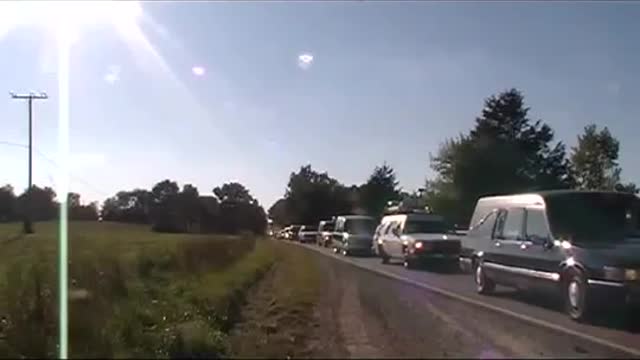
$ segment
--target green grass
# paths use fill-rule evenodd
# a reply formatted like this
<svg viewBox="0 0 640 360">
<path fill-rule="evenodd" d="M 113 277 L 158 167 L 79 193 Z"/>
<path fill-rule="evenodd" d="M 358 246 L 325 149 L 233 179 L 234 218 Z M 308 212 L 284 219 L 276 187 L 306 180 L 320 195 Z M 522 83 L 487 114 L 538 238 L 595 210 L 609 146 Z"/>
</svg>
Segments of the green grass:
<svg viewBox="0 0 640 360">
<path fill-rule="evenodd" d="M 69 321 L 69 351 L 71 357 L 216 357 L 227 353 L 226 333 L 238 316 L 244 292 L 274 262 L 274 251 L 270 243 L 247 236 L 238 237 L 217 235 L 161 234 L 150 232 L 147 226 L 110 223 L 74 222 L 69 226 L 69 282 L 70 286 Z M 4 357 L 57 357 L 57 223 L 37 223 L 35 235 L 19 236 L 20 224 L 0 224 L 0 355 Z"/>
</svg>

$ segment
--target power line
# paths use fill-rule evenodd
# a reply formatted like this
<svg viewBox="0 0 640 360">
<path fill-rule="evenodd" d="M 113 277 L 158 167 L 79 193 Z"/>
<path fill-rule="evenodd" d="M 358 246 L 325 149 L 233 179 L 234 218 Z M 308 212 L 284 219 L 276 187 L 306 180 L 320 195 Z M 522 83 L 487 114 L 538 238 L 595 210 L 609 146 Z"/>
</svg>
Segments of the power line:
<svg viewBox="0 0 640 360">
<path fill-rule="evenodd" d="M 32 179 L 32 128 L 33 106 L 33 100 L 45 100 L 49 98 L 45 92 L 36 93 L 22 94 L 17 94 L 10 92 L 11 99 L 23 100 L 27 100 L 28 104 L 28 117 L 29 139 L 28 172 L 27 209 L 24 224 L 24 232 L 29 234 L 34 232 L 31 219 L 32 205 L 31 197 Z"/>
<path fill-rule="evenodd" d="M 87 181 L 75 175 L 69 174 L 69 177 L 73 180 L 81 183 L 90 188 L 101 195 L 107 197 L 111 196 L 108 193 L 99 189 Z M 37 149 L 32 149 L 41 157 L 46 160 L 54 166 L 59 167 L 59 165 L 52 159 Z M 0 140 L 0 145 L 5 145 L 18 147 L 22 148 L 26 148 L 29 146 L 27 145 L 13 142 L 5 141 Z"/>
</svg>

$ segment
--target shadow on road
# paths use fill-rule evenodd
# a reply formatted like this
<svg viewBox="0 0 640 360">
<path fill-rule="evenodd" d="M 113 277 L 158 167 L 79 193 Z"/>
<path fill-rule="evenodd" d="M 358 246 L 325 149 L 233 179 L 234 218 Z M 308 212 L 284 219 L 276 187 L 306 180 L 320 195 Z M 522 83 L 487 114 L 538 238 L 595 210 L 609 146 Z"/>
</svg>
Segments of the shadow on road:
<svg viewBox="0 0 640 360">
<path fill-rule="evenodd" d="M 633 308 L 625 311 L 618 309 L 609 309 L 612 311 L 602 311 L 594 316 L 587 324 L 594 326 L 602 327 L 629 332 L 634 333 L 640 333 L 640 323 L 636 320 L 640 318 L 640 308 Z M 558 312 L 558 316 L 565 316 L 563 302 L 558 296 L 551 296 L 548 294 L 531 291 L 527 291 L 508 289 L 497 290 L 492 296 L 511 299 L 520 302 Z"/>
</svg>

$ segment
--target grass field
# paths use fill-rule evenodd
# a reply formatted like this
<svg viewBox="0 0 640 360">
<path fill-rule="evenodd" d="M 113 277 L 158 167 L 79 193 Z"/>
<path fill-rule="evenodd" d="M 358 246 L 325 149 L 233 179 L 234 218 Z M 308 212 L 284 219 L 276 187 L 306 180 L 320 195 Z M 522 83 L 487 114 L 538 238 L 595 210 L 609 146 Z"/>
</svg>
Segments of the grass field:
<svg viewBox="0 0 640 360">
<path fill-rule="evenodd" d="M 273 243 L 248 236 L 238 237 L 216 235 L 164 234 L 153 233 L 145 226 L 110 223 L 76 222 L 70 224 L 69 253 L 70 300 L 69 351 L 71 357 L 214 357 L 228 353 L 226 334 L 239 314 L 244 292 L 275 262 Z M 19 236 L 20 224 L 0 224 L 0 357 L 57 357 L 57 223 L 37 223 L 35 235 Z"/>
</svg>

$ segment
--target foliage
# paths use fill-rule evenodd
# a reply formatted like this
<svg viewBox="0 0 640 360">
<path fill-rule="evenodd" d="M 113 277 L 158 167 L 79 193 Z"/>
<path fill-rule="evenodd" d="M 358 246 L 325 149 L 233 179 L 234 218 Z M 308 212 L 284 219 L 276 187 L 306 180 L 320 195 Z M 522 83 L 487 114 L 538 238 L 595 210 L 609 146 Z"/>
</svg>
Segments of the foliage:
<svg viewBox="0 0 640 360">
<path fill-rule="evenodd" d="M 615 190 L 636 193 L 637 189 L 634 184 L 630 183 L 625 185 L 620 182 L 621 169 L 617 161 L 620 146 L 619 142 L 609 131 L 607 127 L 599 131 L 594 123 L 584 128 L 584 133 L 578 136 L 578 142 L 576 146 L 572 148 L 571 159 L 572 166 L 575 174 L 578 187 L 582 189 L 593 190 Z"/>
<path fill-rule="evenodd" d="M 484 108 L 476 121 L 475 127 L 467 134 L 463 134 L 442 144 L 436 156 L 431 156 L 432 167 L 437 173 L 436 179 L 428 182 L 426 194 L 429 203 L 434 210 L 447 215 L 454 223 L 467 223 L 476 200 L 481 196 L 522 192 L 547 189 L 570 188 L 573 184 L 569 163 L 565 155 L 565 146 L 560 142 L 553 144 L 554 133 L 550 127 L 539 120 L 533 122 L 528 116 L 529 108 L 525 106 L 523 96 L 517 89 L 511 89 L 486 99 Z"/>
<path fill-rule="evenodd" d="M 70 311 L 69 328 L 70 356 L 74 358 L 122 358 L 191 357 L 202 355 L 208 358 L 222 356 L 226 350 L 226 332 L 236 319 L 246 290 L 273 263 L 274 255 L 269 243 L 255 238 L 214 235 L 161 234 L 149 232 L 146 226 L 110 223 L 70 222 L 69 245 L 71 249 L 69 266 L 70 286 Z M 2 341 L 0 357 L 55 357 L 57 336 L 57 227 L 54 222 L 42 223 L 32 241 L 5 241 L 0 266 L 0 312 L 4 315 L 0 330 Z M 19 227 L 4 223 L 0 228 L 0 239 L 7 240 Z"/>
<path fill-rule="evenodd" d="M 329 176 L 326 172 L 322 173 L 313 170 L 309 164 L 301 167 L 297 173 L 291 173 L 285 195 L 286 207 L 287 215 L 286 219 L 292 223 L 305 224 L 316 224 L 321 220 L 327 219 L 338 214 L 351 212 L 353 205 L 350 200 L 350 191 L 337 181 Z"/>
<path fill-rule="evenodd" d="M 365 209 L 367 214 L 374 216 L 381 216 L 389 200 L 400 200 L 400 193 L 398 188 L 398 184 L 394 170 L 385 162 L 382 166 L 376 166 L 366 183 L 361 186 L 360 191 L 360 198 L 361 206 Z"/>
</svg>

